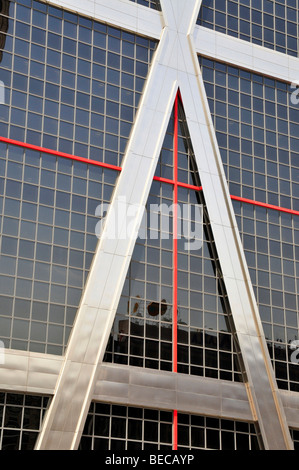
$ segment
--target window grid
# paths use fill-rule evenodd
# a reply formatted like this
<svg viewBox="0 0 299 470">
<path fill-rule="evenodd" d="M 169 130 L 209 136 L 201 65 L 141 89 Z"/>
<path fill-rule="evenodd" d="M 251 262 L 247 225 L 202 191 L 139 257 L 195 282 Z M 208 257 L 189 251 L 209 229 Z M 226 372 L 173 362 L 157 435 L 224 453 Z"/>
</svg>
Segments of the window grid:
<svg viewBox="0 0 299 470">
<path fill-rule="evenodd" d="M 298 217 L 241 203 L 233 202 L 234 207 L 247 262 L 257 301 L 267 343 L 279 388 L 294 391 L 299 391 L 299 375 L 298 364 L 292 360 L 291 356 L 294 351 L 291 346 L 292 342 L 298 340 L 299 331 L 298 316 L 298 302 L 299 284 L 298 280 L 299 268 L 298 260 L 299 222 Z"/>
<path fill-rule="evenodd" d="M 215 252 L 207 214 L 204 221 L 203 243 L 194 250 L 186 247 L 186 222 L 190 230 L 202 230 L 202 220 L 195 219 L 195 211 L 203 202 L 201 194 L 193 189 L 178 187 L 178 205 L 180 212 L 178 223 L 182 235 L 174 247 L 172 234 L 165 239 L 160 227 L 153 241 L 151 232 L 144 243 L 137 242 L 116 316 L 105 358 L 106 362 L 112 362 L 164 370 L 176 370 L 181 373 L 238 381 L 242 381 L 241 372 L 232 332 L 231 320 L 226 293 L 221 290 L 220 272 L 216 265 L 219 261 Z M 194 163 L 184 116 L 183 109 L 179 105 L 178 130 L 178 176 L 180 181 L 198 188 L 200 183 L 193 169 Z M 172 115 L 165 138 L 156 172 L 157 177 L 174 178 L 174 115 Z M 174 184 L 153 181 L 147 205 L 147 212 L 151 211 L 151 204 L 171 206 L 174 200 Z M 158 290 L 161 285 L 161 295 L 154 299 L 150 296 L 148 287 L 154 279 Z M 176 285 L 177 320 L 172 315 L 172 302 L 173 292 L 172 285 Z M 156 267 L 152 266 L 153 253 L 149 258 L 145 253 L 149 246 L 157 248 Z M 158 302 L 154 319 L 150 321 L 147 314 L 152 301 Z M 131 317 L 134 321 L 133 310 L 139 313 L 141 326 L 134 331 Z M 169 249 L 167 257 L 172 261 L 167 267 L 163 265 L 163 248 Z M 178 253 L 177 268 L 172 260 L 174 250 Z M 184 205 L 189 208 L 190 214 L 184 215 Z M 169 315 L 169 325 L 164 324 L 167 312 Z M 163 274 L 167 279 L 167 290 L 162 279 Z M 172 357 L 172 341 L 176 354 Z M 136 349 L 141 357 L 136 359 Z M 174 272 L 178 280 L 174 284 Z M 161 312 L 167 305 L 166 314 Z M 155 325 L 156 333 L 150 329 Z M 146 277 L 150 271 L 152 278 Z M 175 338 L 175 330 L 177 334 L 177 345 Z M 142 273 L 136 274 L 138 268 Z M 152 341 L 154 333 L 156 342 Z M 168 291 L 168 295 L 162 294 Z"/>
<path fill-rule="evenodd" d="M 179 443 L 178 450 L 188 448 L 191 450 L 199 449 L 210 450 L 259 450 L 259 445 L 254 423 L 241 422 L 229 420 L 192 415 L 178 413 L 178 437 Z"/>
<path fill-rule="evenodd" d="M 287 2 L 283 0 L 243 0 L 239 1 L 235 0 L 203 0 L 201 10 L 197 22 L 198 24 L 225 34 L 268 48 L 293 56 L 298 56 L 298 10 L 299 12 L 298 0 L 291 0 Z"/>
<path fill-rule="evenodd" d="M 1 64 L 1 79 L 5 85 L 5 104 L 1 105 L 0 135 L 14 139 L 75 155 L 119 165 L 123 155 L 155 47 L 155 42 L 39 2 L 25 0 L 24 4 L 11 2 L 9 8 L 8 26 Z"/>
<path fill-rule="evenodd" d="M 89 412 L 83 432 L 79 448 L 81 450 L 163 450 L 172 450 L 172 412 L 121 406 L 101 403 L 92 403 Z M 186 449 L 219 450 L 258 450 L 259 446 L 254 424 L 250 423 L 178 413 L 178 450 Z"/>
<path fill-rule="evenodd" d="M 184 240 L 179 244 L 178 251 L 179 260 L 178 279 L 178 372 L 234 381 L 242 381 L 237 351 L 235 347 L 232 320 L 230 314 L 226 293 L 221 290 L 221 274 L 217 266 L 218 259 L 213 260 L 214 252 L 213 241 L 209 239 L 209 221 L 203 220 L 203 244 L 201 249 L 194 252 L 184 250 Z M 181 188 L 179 192 L 179 200 L 181 204 L 195 205 L 202 201 L 196 199 L 196 194 L 193 190 Z"/>
<path fill-rule="evenodd" d="M 84 285 L 97 243 L 97 238 L 95 233 L 98 220 L 95 215 L 96 207 L 101 203 L 109 203 L 113 190 L 119 172 L 35 151 L 0 143 L 0 219 L 1 237 L 0 274 L 1 338 L 7 348 L 62 354 L 66 346 Z"/>
<path fill-rule="evenodd" d="M 299 207 L 299 198 L 298 129 L 299 111 L 298 106 L 291 101 L 293 90 L 287 84 L 208 59 L 200 58 L 205 86 L 223 163 L 229 185 L 230 193 L 236 196 L 270 204 L 297 211 Z"/>
<path fill-rule="evenodd" d="M 294 450 L 298 450 L 299 448 L 299 430 L 295 429 L 290 429 L 291 436 L 294 442 Z"/>
<path fill-rule="evenodd" d="M 33 395 L 25 395 L 14 393 L 6 393 L 0 392 L 0 450 L 33 450 L 39 432 L 41 428 L 43 417 L 49 402 L 49 398 Z"/>
<path fill-rule="evenodd" d="M 81 439 L 79 450 L 148 450 L 152 449 L 167 450 L 172 450 L 172 412 L 145 409 L 100 403 L 91 403 L 90 408 Z"/>
<path fill-rule="evenodd" d="M 160 0 L 129 0 L 140 5 L 142 5 L 156 10 L 161 11 L 161 9 Z"/>
<path fill-rule="evenodd" d="M 161 230 L 147 235 L 144 241 L 140 238 L 136 244 L 118 308 L 110 340 L 106 354 L 106 361 L 164 370 L 172 370 L 172 272 L 173 264 L 172 241 L 172 221 L 169 222 L 170 233 L 164 232 L 165 238 L 161 234 Z M 147 206 L 147 213 L 150 218 L 149 203 L 158 204 L 164 203 L 171 204 L 172 188 L 166 183 L 153 182 Z"/>
</svg>

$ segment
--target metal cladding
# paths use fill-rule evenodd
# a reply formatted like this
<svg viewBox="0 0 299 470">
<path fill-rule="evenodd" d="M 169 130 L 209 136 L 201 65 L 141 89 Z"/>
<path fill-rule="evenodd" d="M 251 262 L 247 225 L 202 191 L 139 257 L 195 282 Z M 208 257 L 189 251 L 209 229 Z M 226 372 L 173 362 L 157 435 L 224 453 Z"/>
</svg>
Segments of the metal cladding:
<svg viewBox="0 0 299 470">
<path fill-rule="evenodd" d="M 294 446 L 289 427 L 299 427 L 293 412 L 298 406 L 296 394 L 279 389 L 275 372 L 284 373 L 278 364 L 274 371 L 252 279 L 243 245 L 250 239 L 240 229 L 240 215 L 233 202 L 255 206 L 249 196 L 231 195 L 223 154 L 226 150 L 217 127 L 225 126 L 216 111 L 223 106 L 227 85 L 216 91 L 214 117 L 210 86 L 205 83 L 197 54 L 211 61 L 226 62 L 232 67 L 291 82 L 299 71 L 298 59 L 207 28 L 205 24 L 197 25 L 202 0 L 160 0 L 160 9 L 150 0 L 149 8 L 129 0 L 75 2 L 58 0 L 42 4 L 29 35 L 29 22 L 21 25 L 18 34 L 28 36 L 25 45 L 18 42 L 18 48 L 26 47 L 30 34 L 34 41 L 33 55 L 46 40 L 36 22 L 42 12 L 48 28 L 48 56 L 57 83 L 46 84 L 48 112 L 54 115 L 39 130 L 37 116 L 44 116 L 38 95 L 31 101 L 37 112 L 10 114 L 15 121 L 4 124 L 0 143 L 17 164 L 6 169 L 8 200 L 13 191 L 20 191 L 20 199 L 39 204 L 39 214 L 44 214 L 39 233 L 46 239 L 40 253 L 28 243 L 26 249 L 35 251 L 34 268 L 40 277 L 34 307 L 27 316 L 23 302 L 23 318 L 18 318 L 11 329 L 15 334 L 27 327 L 28 337 L 11 337 L 0 372 L 1 389 L 25 393 L 51 396 L 45 416 L 39 428 L 35 450 L 68 450 L 81 448 L 98 421 L 106 434 L 111 422 L 119 423 L 119 435 L 123 442 L 129 440 L 132 413 L 136 413 L 135 431 L 142 441 L 140 423 L 162 435 L 163 424 L 165 444 L 177 449 L 183 424 L 194 425 L 193 415 L 201 416 L 195 431 L 201 435 L 208 426 L 208 417 L 235 422 L 232 432 L 236 434 L 243 421 L 251 443 L 258 441 L 261 448 L 268 450 L 292 450 Z M 156 198 L 177 204 L 183 191 L 189 202 L 196 193 L 204 211 L 205 247 L 210 253 L 194 261 L 206 263 L 205 269 L 212 268 L 203 289 L 204 294 L 212 293 L 216 308 L 205 318 L 219 326 L 204 331 L 191 322 L 183 322 L 178 316 L 178 274 L 181 262 L 186 261 L 185 275 L 190 287 L 191 257 L 179 257 L 179 244 L 174 235 L 167 247 L 172 262 L 162 264 L 162 248 L 137 245 L 137 235 L 142 226 L 144 210 L 153 196 L 152 187 L 157 188 Z M 136 278 L 157 284 L 162 270 L 172 280 L 155 296 L 126 295 L 127 286 L 133 278 L 135 246 L 159 260 L 153 264 L 142 260 L 145 278 Z M 204 352 L 207 362 L 221 363 L 231 380 L 224 380 L 220 365 L 212 366 L 205 377 L 200 366 L 192 375 L 189 353 L 198 354 Z M 91 209 L 102 216 L 96 202 L 107 204 L 108 210 L 97 241 L 91 239 Z M 197 177 L 182 181 L 179 177 L 179 138 L 188 142 L 186 156 L 188 172 Z M 25 163 L 32 166 L 32 176 L 44 190 L 11 180 L 12 171 L 26 173 Z M 38 75 L 33 83 L 16 70 L 14 84 L 19 91 L 44 86 Z M 230 341 L 230 348 L 220 355 L 220 339 L 213 332 L 221 332 L 220 321 L 225 322 L 223 341 Z M 50 215 L 59 227 L 60 246 L 58 251 L 49 223 Z M 47 310 L 53 292 L 68 305 Z M 105 360 L 113 351 L 113 334 L 116 350 L 127 362 Z M 54 23 L 62 30 L 62 14 L 67 38 L 53 33 Z M 14 250 L 10 234 L 6 234 L 2 248 Z M 23 279 L 34 265 L 21 260 Z M 60 91 L 60 53 L 64 80 L 70 80 Z M 225 73 L 214 65 L 216 80 L 227 79 Z M 173 234 L 177 232 L 178 213 L 173 209 Z M 47 348 L 38 344 L 37 332 L 44 335 Z M 110 237 L 115 228 L 115 214 L 118 214 L 118 236 Z M 163 149 L 173 163 L 163 166 Z M 263 209 L 279 211 L 278 205 L 264 204 Z M 35 59 L 35 75 L 45 73 Z M 16 135 L 25 131 L 29 141 L 22 147 L 23 138 Z M 37 129 L 19 125 L 26 113 L 26 122 Z M 156 347 L 160 348 L 150 366 L 146 366 L 146 359 L 153 359 Z M 105 443 L 119 436 L 103 434 Z M 135 215 L 129 232 L 128 222 L 131 212 Z M 195 302 L 199 302 L 197 285 L 193 290 Z M 191 349 L 192 337 L 201 347 Z M 14 230 L 14 222 L 8 221 L 7 230 Z M 29 233 L 33 224 L 22 224 Z M 178 338 L 178 324 L 181 320 L 182 333 Z M 50 21 L 42 8 L 52 12 Z M 292 208 L 290 216 L 297 217 L 297 210 Z M 131 332 L 135 339 L 125 344 Z M 133 363 L 137 355 L 145 361 Z M 180 136 L 181 126 L 185 125 L 185 134 Z M 24 293 L 28 284 L 20 282 Z M 191 149 L 193 166 L 189 168 Z M 46 319 L 40 325 L 38 315 Z M 73 217 L 71 207 L 78 207 Z M 115 319 L 119 330 L 113 331 Z M 2 30 L 9 28 L 4 20 Z M 80 231 L 81 222 L 87 230 Z M 184 114 L 179 114 L 178 102 Z M 173 311 L 171 322 L 167 315 Z M 201 348 L 203 342 L 210 347 Z"/>
</svg>

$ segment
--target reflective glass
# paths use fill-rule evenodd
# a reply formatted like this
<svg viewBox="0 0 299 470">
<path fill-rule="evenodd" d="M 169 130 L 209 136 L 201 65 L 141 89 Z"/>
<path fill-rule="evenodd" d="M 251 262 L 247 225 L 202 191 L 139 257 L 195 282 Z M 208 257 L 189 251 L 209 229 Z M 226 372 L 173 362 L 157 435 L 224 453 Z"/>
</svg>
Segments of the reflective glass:
<svg viewBox="0 0 299 470">
<path fill-rule="evenodd" d="M 35 396 L 31 395 L 26 395 L 11 393 L 1 393 L 0 400 L 0 450 L 33 450 L 42 424 L 43 417 L 48 405 L 49 401 L 48 397 Z"/>
<path fill-rule="evenodd" d="M 172 412 L 112 405 L 101 403 L 92 403 L 90 407 L 78 450 L 113 450 L 117 449 L 130 450 L 148 450 L 152 449 L 168 451 L 172 450 L 172 423 L 173 419 Z M 201 416 L 178 413 L 178 450 L 188 449 L 215 450 L 260 450 L 256 431 L 253 423 L 242 422 L 230 420 L 208 418 Z"/>
<path fill-rule="evenodd" d="M 298 106 L 296 98 L 298 90 L 282 82 L 238 69 L 218 62 L 203 58 L 199 58 L 203 73 L 203 77 L 223 163 L 231 194 L 281 207 L 288 209 L 299 210 L 299 197 L 298 134 L 297 124 L 299 116 Z M 222 81 L 228 84 L 228 93 L 219 95 L 217 88 L 220 76 Z"/>
<path fill-rule="evenodd" d="M 39 11 L 42 3 L 29 1 L 26 6 L 16 2 L 4 1 L 2 5 L 2 22 L 0 66 L 0 78 L 5 84 L 5 104 L 0 104 L 0 134 L 13 139 L 88 158 L 120 165 L 124 153 L 128 135 L 121 135 L 118 126 L 115 130 L 103 128 L 103 119 L 106 114 L 127 125 L 130 129 L 134 120 L 143 86 L 150 64 L 152 55 L 156 47 L 157 42 L 89 20 L 82 25 L 83 17 L 61 10 L 60 16 L 49 6 L 45 6 L 44 11 Z M 15 27 L 16 46 L 13 50 L 10 46 Z M 130 79 L 121 78 L 124 71 Z M 150 5 L 153 9 L 156 2 L 150 1 Z M 113 136 L 114 145 L 108 145 Z"/>
<path fill-rule="evenodd" d="M 248 0 L 240 2 L 236 0 L 203 0 L 197 23 L 205 27 L 272 49 L 294 56 L 298 56 L 298 13 L 299 9 L 298 0 L 294 0 L 286 2 L 279 0 Z"/>
<path fill-rule="evenodd" d="M 180 104 L 179 109 L 177 144 L 178 144 L 178 179 L 184 186 L 179 186 L 177 217 L 173 213 L 174 189 L 172 184 L 158 181 L 154 181 L 150 190 L 145 216 L 133 254 L 106 352 L 105 361 L 163 370 L 173 370 L 173 338 L 175 327 L 177 334 L 177 371 L 181 373 L 238 381 L 242 380 L 232 333 L 233 329 L 229 319 L 229 306 L 226 300 L 225 288 L 217 274 L 221 272 L 206 209 L 204 220 L 199 216 L 200 207 L 205 205 L 202 192 L 187 187 L 200 187 L 200 181 L 195 168 L 192 149 L 183 109 Z M 168 126 L 156 172 L 156 178 L 167 178 L 172 180 L 174 172 L 174 113 Z M 174 217 L 176 217 L 180 235 L 174 244 L 173 229 Z M 177 320 L 173 315 L 174 301 L 177 305 Z M 175 253 L 178 260 L 174 264 Z"/>
<path fill-rule="evenodd" d="M 256 297 L 269 351 L 279 388 L 294 391 L 299 391 L 299 381 L 297 351 L 297 340 L 299 332 L 297 299 L 299 286 L 298 279 L 299 270 L 298 261 L 298 245 L 299 233 L 298 216 L 258 207 L 251 207 L 245 204 L 234 201 L 234 207 L 252 282 Z M 259 228 L 261 223 L 264 227 L 262 234 Z"/>
<path fill-rule="evenodd" d="M 96 208 L 100 203 L 109 202 L 118 175 L 118 171 L 104 170 L 99 167 L 16 147 L 12 145 L 1 144 L 0 160 L 7 178 L 3 194 L 3 203 L 1 207 L 0 264 L 0 318 L 4 323 L 11 322 L 11 330 L 6 327 L 1 328 L 0 336 L 6 347 L 56 354 L 62 354 L 66 346 L 92 257 L 97 244 L 96 227 L 98 220 L 95 215 Z M 13 161 L 14 154 L 18 161 Z"/>
<path fill-rule="evenodd" d="M 161 10 L 160 0 L 129 0 L 140 5 L 146 6 L 156 10 Z"/>
</svg>

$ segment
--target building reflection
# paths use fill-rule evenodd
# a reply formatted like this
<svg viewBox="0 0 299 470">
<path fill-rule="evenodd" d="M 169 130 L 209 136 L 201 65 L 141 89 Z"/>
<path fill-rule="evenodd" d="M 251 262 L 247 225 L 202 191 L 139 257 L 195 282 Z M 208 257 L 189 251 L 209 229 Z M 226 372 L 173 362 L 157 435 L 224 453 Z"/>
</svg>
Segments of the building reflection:
<svg viewBox="0 0 299 470">
<path fill-rule="evenodd" d="M 6 35 L 8 28 L 8 23 L 9 3 L 11 3 L 7 0 L 0 0 L 0 62 L 1 62 L 6 40 Z"/>
<path fill-rule="evenodd" d="M 172 323 L 163 323 L 152 321 L 148 318 L 143 320 L 127 318 L 116 322 L 115 331 L 110 337 L 104 361 L 130 365 L 143 366 L 143 357 L 145 357 L 145 367 L 158 368 L 158 361 L 163 370 L 172 370 L 172 346 L 173 334 Z M 230 381 L 234 370 L 238 373 L 233 375 L 237 381 L 242 380 L 241 375 L 238 371 L 238 367 L 231 353 L 231 336 L 226 333 L 207 331 L 197 328 L 189 329 L 178 325 L 178 350 L 179 372 L 193 374 L 203 376 L 218 377 L 218 368 L 221 362 L 222 376 Z"/>
<path fill-rule="evenodd" d="M 143 366 L 143 357 L 147 358 L 146 362 L 150 368 L 158 368 L 158 361 L 163 362 L 163 370 L 171 370 L 172 356 L 172 323 L 167 323 L 162 324 L 157 321 L 152 321 L 148 319 L 127 318 L 116 322 L 115 331 L 110 337 L 104 361 L 139 366 Z M 236 362 L 236 355 L 232 359 L 231 338 L 226 332 L 218 332 L 210 330 L 204 330 L 197 328 L 189 329 L 178 325 L 178 341 L 179 345 L 178 358 L 180 365 L 180 372 L 217 378 L 216 372 L 219 367 L 222 371 L 219 377 L 230 380 L 233 375 L 235 381 L 242 381 L 241 375 L 238 371 L 238 366 Z M 288 389 L 299 392 L 299 365 L 291 363 L 289 357 L 292 351 L 287 345 L 267 343 L 269 350 L 279 388 Z M 160 307 L 160 316 L 161 312 L 161 302 Z"/>
</svg>

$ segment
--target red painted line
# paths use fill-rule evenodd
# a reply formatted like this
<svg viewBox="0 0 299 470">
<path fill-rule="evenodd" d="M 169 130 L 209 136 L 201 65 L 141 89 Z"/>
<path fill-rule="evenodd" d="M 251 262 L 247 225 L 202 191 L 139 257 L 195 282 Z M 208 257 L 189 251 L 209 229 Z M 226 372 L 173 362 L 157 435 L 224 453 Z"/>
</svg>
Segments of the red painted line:
<svg viewBox="0 0 299 470">
<path fill-rule="evenodd" d="M 166 178 L 156 176 L 155 175 L 153 179 L 156 181 L 157 181 L 173 185 L 176 183 L 174 181 Z"/>
<path fill-rule="evenodd" d="M 180 182 L 179 181 L 175 182 L 176 181 L 172 180 L 166 178 L 155 176 L 154 175 L 154 180 L 173 185 L 177 184 L 178 187 L 182 187 L 188 189 L 194 190 L 196 191 L 200 191 L 202 190 L 202 186 L 197 186 L 186 183 Z"/>
<path fill-rule="evenodd" d="M 178 446 L 178 414 L 177 410 L 174 410 L 173 413 L 173 450 L 177 450 Z"/>
<path fill-rule="evenodd" d="M 269 209 L 278 211 L 291 214 L 294 215 L 299 215 L 299 211 L 297 211 L 273 205 L 270 204 L 257 201 L 248 199 L 242 197 L 230 195 L 231 199 L 234 200 L 245 203 L 262 207 Z"/>
<path fill-rule="evenodd" d="M 178 277 L 178 241 L 177 243 L 178 235 L 178 213 L 177 209 L 178 199 L 178 95 L 177 93 L 174 106 L 174 126 L 173 149 L 173 177 L 174 181 L 173 194 L 173 202 L 174 206 L 173 219 L 173 372 L 177 374 L 177 310 L 178 304 L 177 299 Z M 177 450 L 177 434 L 178 430 L 177 421 L 177 410 L 173 410 L 173 450 Z"/>
<path fill-rule="evenodd" d="M 178 245 L 177 241 L 178 235 L 178 214 L 177 210 L 178 198 L 178 140 L 178 94 L 175 99 L 174 112 L 174 127 L 173 150 L 173 176 L 174 180 L 173 199 L 174 208 L 173 217 L 173 372 L 177 372 L 177 282 L 178 260 L 178 253 L 177 255 Z"/>
<path fill-rule="evenodd" d="M 77 156 L 53 150 L 11 139 L 0 136 L 0 141 L 5 143 L 22 147 L 59 157 L 71 159 L 76 161 L 101 167 L 117 171 L 122 171 L 121 167 L 103 162 L 100 162 L 82 157 Z M 298 216 L 299 215 L 299 211 L 294 210 L 257 201 L 237 196 L 231 195 L 231 199 L 233 200 L 258 206 L 268 209 L 274 210 Z M 202 186 L 196 186 L 181 182 L 172 180 L 156 176 L 155 175 L 154 180 L 174 185 L 174 186 L 181 187 L 198 191 L 202 191 Z"/>
<path fill-rule="evenodd" d="M 57 151 L 26 143 L 14 140 L 0 136 L 0 141 L 9 144 L 18 146 L 48 154 L 59 157 L 66 158 L 85 163 L 117 171 L 121 171 L 122 168 L 114 165 L 89 159 L 82 157 L 76 156 L 62 152 Z"/>
<path fill-rule="evenodd" d="M 179 182 L 177 182 L 177 185 L 180 187 L 197 191 L 202 191 L 202 186 L 197 186 L 185 183 Z"/>
</svg>

